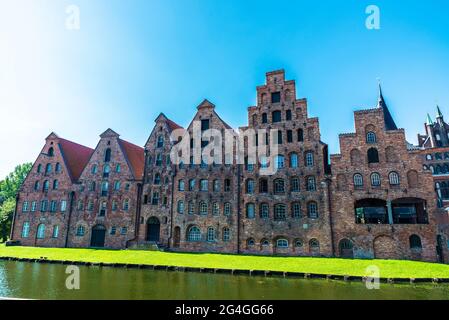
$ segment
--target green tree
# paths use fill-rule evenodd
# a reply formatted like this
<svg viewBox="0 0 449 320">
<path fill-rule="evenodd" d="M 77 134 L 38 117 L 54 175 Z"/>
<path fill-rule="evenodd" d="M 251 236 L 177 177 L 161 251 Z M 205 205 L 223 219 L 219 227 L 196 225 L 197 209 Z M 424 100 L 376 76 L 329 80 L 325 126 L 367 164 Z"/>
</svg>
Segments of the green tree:
<svg viewBox="0 0 449 320">
<path fill-rule="evenodd" d="M 31 163 L 27 163 L 22 165 L 18 165 L 13 172 L 10 173 L 4 180 L 0 181 L 0 242 L 6 241 L 10 234 L 11 224 L 15 208 L 16 202 L 16 194 L 18 193 L 21 186 L 27 175 L 31 169 L 32 165 Z"/>
</svg>

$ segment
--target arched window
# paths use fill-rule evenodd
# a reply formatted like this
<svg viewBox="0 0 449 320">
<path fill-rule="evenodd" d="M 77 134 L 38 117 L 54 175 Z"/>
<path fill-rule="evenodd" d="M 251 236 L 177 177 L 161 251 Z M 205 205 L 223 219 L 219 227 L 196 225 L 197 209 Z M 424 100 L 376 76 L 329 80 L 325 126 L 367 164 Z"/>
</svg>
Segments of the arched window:
<svg viewBox="0 0 449 320">
<path fill-rule="evenodd" d="M 111 149 L 109 148 L 108 147 L 105 151 L 104 162 L 106 162 L 106 163 L 111 161 Z"/>
<path fill-rule="evenodd" d="M 283 179 L 275 179 L 274 182 L 274 193 L 276 194 L 280 194 L 285 193 L 285 184 Z"/>
<path fill-rule="evenodd" d="M 161 181 L 161 177 L 159 173 L 156 173 L 154 177 L 154 184 L 156 185 L 160 185 Z"/>
<path fill-rule="evenodd" d="M 276 240 L 276 246 L 279 248 L 288 248 L 289 246 L 288 240 L 283 238 Z"/>
<path fill-rule="evenodd" d="M 307 208 L 307 213 L 309 218 L 312 219 L 317 219 L 319 215 L 318 214 L 318 206 L 316 202 L 312 201 L 308 203 Z"/>
<path fill-rule="evenodd" d="M 369 164 L 374 163 L 379 163 L 379 157 L 378 150 L 375 148 L 370 148 L 367 153 L 368 162 Z"/>
<path fill-rule="evenodd" d="M 50 147 L 48 151 L 48 156 L 53 157 L 54 155 L 54 148 L 52 147 Z"/>
<path fill-rule="evenodd" d="M 97 167 L 97 165 L 93 165 L 91 169 L 91 173 L 94 174 L 96 174 L 98 170 Z"/>
<path fill-rule="evenodd" d="M 24 222 L 22 227 L 22 231 L 21 236 L 23 238 L 28 238 L 30 229 L 30 223 L 28 222 Z"/>
<path fill-rule="evenodd" d="M 286 206 L 283 204 L 276 204 L 274 207 L 274 220 L 279 221 L 281 221 L 286 219 Z"/>
<path fill-rule="evenodd" d="M 85 232 L 85 230 L 84 226 L 80 225 L 77 227 L 76 236 L 84 236 Z"/>
<path fill-rule="evenodd" d="M 184 212 L 184 201 L 180 200 L 179 200 L 177 204 L 177 211 L 179 214 L 183 214 Z"/>
<path fill-rule="evenodd" d="M 316 239 L 312 239 L 309 241 L 309 245 L 310 249 L 314 250 L 319 249 L 320 245 L 318 240 Z"/>
<path fill-rule="evenodd" d="M 162 166 L 162 154 L 157 154 L 156 157 L 156 161 L 155 165 L 158 166 Z"/>
<path fill-rule="evenodd" d="M 187 238 L 188 241 L 201 241 L 201 233 L 200 229 L 196 226 L 192 226 L 188 231 Z"/>
<path fill-rule="evenodd" d="M 103 177 L 105 178 L 109 177 L 110 171 L 110 167 L 107 163 L 103 168 Z"/>
<path fill-rule="evenodd" d="M 422 249 L 422 245 L 421 238 L 417 235 L 411 235 L 409 239 L 410 245 L 410 249 L 417 249 L 421 250 Z"/>
<path fill-rule="evenodd" d="M 282 155 L 276 155 L 275 158 L 275 169 L 281 169 L 285 167 L 285 157 Z"/>
<path fill-rule="evenodd" d="M 179 180 L 178 183 L 178 190 L 180 191 L 184 191 L 185 189 L 185 184 L 184 180 Z"/>
<path fill-rule="evenodd" d="M 316 191 L 316 184 L 315 177 L 308 177 L 307 180 L 307 191 Z"/>
<path fill-rule="evenodd" d="M 302 248 L 303 246 L 303 241 L 300 239 L 295 239 L 294 244 L 295 247 L 298 248 Z"/>
<path fill-rule="evenodd" d="M 115 171 L 116 173 L 120 173 L 121 172 L 121 168 L 120 164 L 117 164 L 116 167 Z"/>
<path fill-rule="evenodd" d="M 129 199 L 125 199 L 123 203 L 123 209 L 124 211 L 128 211 L 129 209 Z"/>
<path fill-rule="evenodd" d="M 43 191 L 45 192 L 49 190 L 49 181 L 47 180 L 45 180 L 43 184 Z"/>
<path fill-rule="evenodd" d="M 399 185 L 400 184 L 399 177 L 398 173 L 396 172 L 390 172 L 389 177 L 389 181 L 390 185 L 395 186 L 395 185 Z"/>
<path fill-rule="evenodd" d="M 301 206 L 299 202 L 294 202 L 292 205 L 292 217 L 296 219 L 302 218 L 301 217 Z"/>
<path fill-rule="evenodd" d="M 408 184 L 410 188 L 417 188 L 418 186 L 418 175 L 417 171 L 413 170 L 409 170 L 411 171 L 408 171 L 407 176 Z"/>
<path fill-rule="evenodd" d="M 246 193 L 249 194 L 253 194 L 254 192 L 254 180 L 252 179 L 248 179 L 246 182 Z"/>
<path fill-rule="evenodd" d="M 220 192 L 220 181 L 218 180 L 214 180 L 213 183 L 213 191 L 216 192 Z"/>
<path fill-rule="evenodd" d="M 51 173 L 52 169 L 52 165 L 50 163 L 46 165 L 46 168 L 45 173 L 47 174 Z"/>
<path fill-rule="evenodd" d="M 61 171 L 61 166 L 59 162 L 57 163 L 56 163 L 55 167 L 55 171 L 56 173 L 60 173 Z"/>
<path fill-rule="evenodd" d="M 358 188 L 356 187 L 363 187 L 363 177 L 362 175 L 357 173 L 358 174 L 355 174 L 353 178 L 354 186 L 354 187 Z"/>
<path fill-rule="evenodd" d="M 226 242 L 230 241 L 230 229 L 226 227 L 224 227 L 223 230 L 223 241 Z"/>
<path fill-rule="evenodd" d="M 44 239 L 45 237 L 45 225 L 43 224 L 39 224 L 37 230 L 37 239 Z"/>
<path fill-rule="evenodd" d="M 268 219 L 269 217 L 269 205 L 266 203 L 262 203 L 260 206 L 260 217 L 263 219 Z"/>
<path fill-rule="evenodd" d="M 377 142 L 376 135 L 374 132 L 368 132 L 366 136 L 366 142 L 369 144 L 373 144 Z"/>
<path fill-rule="evenodd" d="M 261 242 L 261 246 L 263 247 L 267 247 L 271 244 L 270 243 L 267 239 L 262 239 Z"/>
<path fill-rule="evenodd" d="M 268 180 L 265 178 L 261 178 L 259 181 L 259 193 L 267 193 L 268 191 Z"/>
<path fill-rule="evenodd" d="M 164 140 L 162 135 L 159 135 L 157 138 L 157 148 L 160 148 L 164 146 Z"/>
<path fill-rule="evenodd" d="M 37 191 L 39 190 L 40 186 L 40 185 L 39 181 L 36 181 L 34 185 L 34 190 Z"/>
<path fill-rule="evenodd" d="M 298 177 L 292 177 L 290 180 L 290 188 L 291 192 L 300 192 L 300 182 Z"/>
<path fill-rule="evenodd" d="M 37 173 L 41 173 L 42 171 L 42 166 L 40 163 L 37 167 Z"/>
<path fill-rule="evenodd" d="M 215 229 L 213 227 L 209 227 L 207 231 L 207 241 L 210 242 L 214 242 L 215 240 Z"/>
<path fill-rule="evenodd" d="M 213 215 L 218 216 L 220 213 L 220 207 L 218 202 L 214 202 L 212 206 L 212 213 Z"/>
<path fill-rule="evenodd" d="M 246 206 L 246 215 L 248 219 L 254 219 L 255 217 L 255 205 L 252 203 L 248 203 Z"/>
<path fill-rule="evenodd" d="M 306 152 L 305 157 L 305 165 L 308 167 L 313 167 L 314 165 L 314 157 L 313 152 L 309 151 L 310 152 Z"/>
<path fill-rule="evenodd" d="M 195 210 L 194 207 L 194 203 L 193 201 L 189 201 L 188 206 L 188 213 L 189 215 L 193 215 L 195 211 L 193 210 Z"/>
<path fill-rule="evenodd" d="M 204 179 L 200 180 L 200 191 L 208 191 L 208 181 L 207 179 Z"/>
<path fill-rule="evenodd" d="M 295 153 L 291 153 L 290 156 L 290 167 L 293 168 L 298 168 L 298 155 Z"/>
<path fill-rule="evenodd" d="M 53 182 L 53 190 L 58 190 L 59 184 L 58 180 L 56 178 Z"/>
<path fill-rule="evenodd" d="M 195 187 L 195 179 L 190 179 L 189 182 L 189 191 L 194 191 Z"/>
<path fill-rule="evenodd" d="M 256 244 L 255 243 L 254 239 L 251 238 L 247 240 L 247 245 L 248 247 L 252 247 Z"/>
<path fill-rule="evenodd" d="M 377 187 L 381 185 L 381 178 L 379 173 L 372 173 L 371 176 L 371 185 L 375 187 Z"/>
<path fill-rule="evenodd" d="M 202 200 L 199 204 L 199 213 L 202 215 L 207 215 L 208 213 L 208 206 L 207 202 L 203 201 Z"/>
<path fill-rule="evenodd" d="M 230 203 L 225 203 L 224 206 L 224 215 L 227 216 L 231 215 L 232 211 L 232 208 Z"/>
</svg>

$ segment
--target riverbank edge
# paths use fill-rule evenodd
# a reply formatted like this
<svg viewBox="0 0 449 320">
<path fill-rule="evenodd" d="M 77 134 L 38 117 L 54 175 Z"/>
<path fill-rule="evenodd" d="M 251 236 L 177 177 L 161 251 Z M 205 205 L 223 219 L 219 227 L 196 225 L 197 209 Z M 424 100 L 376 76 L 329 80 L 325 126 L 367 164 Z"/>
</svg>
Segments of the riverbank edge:
<svg viewBox="0 0 449 320">
<path fill-rule="evenodd" d="M 319 279 L 343 281 L 345 282 L 352 281 L 352 282 L 361 281 L 365 283 L 374 279 L 362 276 L 340 275 L 310 273 L 266 270 L 252 270 L 236 269 L 188 267 L 161 265 L 113 263 L 98 263 L 79 261 L 42 259 L 34 258 L 1 257 L 0 261 L 12 261 L 34 263 L 73 265 L 91 267 L 107 267 L 131 269 L 141 269 L 162 271 L 183 272 L 190 272 L 214 274 L 242 275 L 251 276 L 276 277 L 304 279 Z M 449 278 L 392 278 L 380 277 L 379 281 L 383 283 L 388 283 L 392 284 L 397 283 L 404 284 L 429 283 L 434 284 L 445 283 L 449 283 Z"/>
</svg>

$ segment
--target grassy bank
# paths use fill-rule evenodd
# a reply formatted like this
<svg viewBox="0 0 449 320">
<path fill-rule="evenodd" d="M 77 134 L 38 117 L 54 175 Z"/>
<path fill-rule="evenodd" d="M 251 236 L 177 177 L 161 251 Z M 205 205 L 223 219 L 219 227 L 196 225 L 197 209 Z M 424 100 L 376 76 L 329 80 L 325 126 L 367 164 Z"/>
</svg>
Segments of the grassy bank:
<svg viewBox="0 0 449 320">
<path fill-rule="evenodd" d="M 390 260 L 356 260 L 325 258 L 274 257 L 240 256 L 232 255 L 208 254 L 166 253 L 167 252 L 124 250 L 120 251 L 87 249 L 68 249 L 21 247 L 6 247 L 0 244 L 0 257 L 9 257 L 38 259 L 44 256 L 50 260 L 59 260 L 78 261 L 96 263 L 120 263 L 174 266 L 182 267 L 213 268 L 251 270 L 261 270 L 340 275 L 359 276 L 366 276 L 365 271 L 368 266 L 376 265 L 380 270 L 380 277 L 387 278 L 449 278 L 449 265 L 419 262 Z"/>
</svg>

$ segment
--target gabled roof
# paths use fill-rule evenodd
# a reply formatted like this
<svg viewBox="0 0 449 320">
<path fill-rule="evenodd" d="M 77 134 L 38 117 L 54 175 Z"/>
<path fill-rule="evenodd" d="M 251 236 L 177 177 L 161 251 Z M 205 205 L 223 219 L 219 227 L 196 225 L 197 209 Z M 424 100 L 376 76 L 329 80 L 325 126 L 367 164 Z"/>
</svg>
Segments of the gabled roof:
<svg viewBox="0 0 449 320">
<path fill-rule="evenodd" d="M 133 174 L 135 179 L 140 179 L 143 177 L 144 167 L 144 150 L 143 148 L 126 141 L 122 139 L 118 139 L 118 141 L 130 166 L 130 168 Z"/>
<path fill-rule="evenodd" d="M 164 113 L 160 113 L 158 117 L 155 120 L 155 122 L 159 122 L 157 121 L 162 120 L 166 122 L 170 132 L 177 129 L 182 129 L 182 126 L 178 125 L 178 124 L 171 120 L 167 117 L 166 117 Z"/>
<path fill-rule="evenodd" d="M 68 170 L 73 181 L 77 181 L 88 162 L 94 150 L 90 148 L 73 142 L 59 137 L 59 145 Z"/>
</svg>

